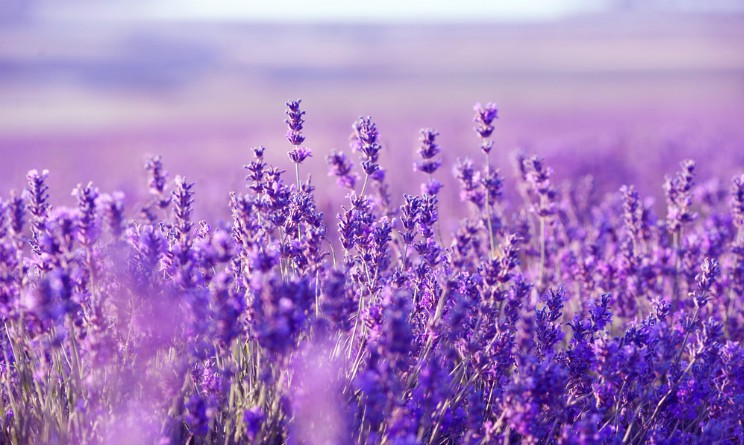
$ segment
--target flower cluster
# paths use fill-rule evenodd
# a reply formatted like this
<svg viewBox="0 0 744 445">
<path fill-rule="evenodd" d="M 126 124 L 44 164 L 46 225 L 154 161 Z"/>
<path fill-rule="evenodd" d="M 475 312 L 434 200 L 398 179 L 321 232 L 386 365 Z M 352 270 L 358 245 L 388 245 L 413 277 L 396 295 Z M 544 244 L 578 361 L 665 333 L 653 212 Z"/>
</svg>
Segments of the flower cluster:
<svg viewBox="0 0 744 445">
<path fill-rule="evenodd" d="M 170 177 L 160 156 L 148 159 L 143 175 L 150 199 L 134 205 L 120 192 L 104 193 L 90 183 L 75 188 L 70 206 L 51 205 L 47 170 L 30 170 L 25 190 L 0 200 L 0 443 L 321 444 L 541 444 L 744 443 L 744 175 L 736 176 L 729 186 L 697 194 L 692 160 L 664 184 L 668 208 L 663 215 L 631 185 L 600 198 L 586 179 L 559 186 L 544 158 L 518 154 L 513 188 L 489 162 L 496 106 L 476 105 L 475 123 L 486 165 L 459 158 L 454 168 L 466 216 L 449 231 L 439 217 L 459 213 L 443 205 L 440 180 L 433 177 L 443 163 L 435 129 L 421 129 L 416 170 L 428 176 L 420 194 L 404 194 L 396 204 L 383 179 L 378 128 L 368 116 L 353 123 L 352 148 L 360 153 L 365 182 L 359 191 L 353 160 L 338 150 L 327 156 L 329 170 L 349 199 L 333 219 L 319 211 L 329 201 L 299 176 L 299 164 L 308 159 L 310 149 L 302 148 L 304 116 L 299 100 L 286 103 L 289 155 L 296 168 L 296 185 L 264 158 L 265 147 L 254 147 L 243 190 L 229 193 L 229 221 L 199 221 L 193 205 L 201 187 L 181 176 Z"/>
</svg>

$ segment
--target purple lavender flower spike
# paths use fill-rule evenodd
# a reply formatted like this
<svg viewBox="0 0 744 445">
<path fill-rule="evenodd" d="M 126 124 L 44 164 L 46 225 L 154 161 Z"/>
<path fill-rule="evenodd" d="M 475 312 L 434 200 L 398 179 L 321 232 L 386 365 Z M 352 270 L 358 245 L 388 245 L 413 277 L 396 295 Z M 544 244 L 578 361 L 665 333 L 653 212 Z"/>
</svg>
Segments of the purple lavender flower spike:
<svg viewBox="0 0 744 445">
<path fill-rule="evenodd" d="M 667 177 L 664 186 L 668 206 L 667 223 L 670 231 L 674 233 L 679 232 L 683 225 L 690 222 L 695 219 L 696 215 L 691 211 L 692 201 L 692 191 L 695 166 L 695 162 L 691 160 L 686 160 L 681 162 L 682 170 L 674 177 Z"/>
<path fill-rule="evenodd" d="M 285 112 L 288 118 L 284 122 L 288 125 L 287 139 L 290 143 L 292 145 L 296 147 L 300 145 L 304 142 L 305 138 L 302 134 L 303 125 L 304 121 L 303 117 L 305 112 L 300 110 L 301 99 L 289 101 L 285 104 L 287 108 Z"/>
<path fill-rule="evenodd" d="M 78 200 L 78 208 L 80 212 L 78 235 L 80 243 L 85 247 L 89 249 L 97 239 L 99 234 L 99 229 L 97 221 L 97 212 L 99 192 L 97 188 L 93 187 L 92 183 L 88 183 L 85 187 L 81 183 L 74 189 L 72 193 Z"/>
<path fill-rule="evenodd" d="M 356 184 L 357 176 L 352 171 L 352 166 L 351 162 L 343 152 L 338 151 L 334 151 L 326 157 L 326 160 L 329 168 L 328 173 L 329 176 L 335 176 L 337 179 L 337 184 L 342 187 L 348 189 L 353 190 Z"/>
<path fill-rule="evenodd" d="M 161 208 L 166 208 L 170 202 L 170 198 L 166 192 L 168 173 L 164 168 L 161 156 L 150 156 L 146 162 L 145 167 L 149 175 L 148 182 L 150 193 L 156 197 L 158 206 Z"/>
<path fill-rule="evenodd" d="M 741 232 L 744 232 L 744 174 L 736 176 L 732 179 L 731 192 L 731 209 L 734 222 Z"/>
<path fill-rule="evenodd" d="M 493 146 L 491 141 L 486 140 L 492 136 L 494 130 L 493 121 L 498 118 L 498 109 L 496 105 L 490 102 L 484 105 L 478 103 L 474 106 L 475 114 L 473 119 L 476 124 L 474 128 L 475 130 L 483 140 L 481 147 L 482 151 L 486 154 L 490 152 Z"/>
</svg>

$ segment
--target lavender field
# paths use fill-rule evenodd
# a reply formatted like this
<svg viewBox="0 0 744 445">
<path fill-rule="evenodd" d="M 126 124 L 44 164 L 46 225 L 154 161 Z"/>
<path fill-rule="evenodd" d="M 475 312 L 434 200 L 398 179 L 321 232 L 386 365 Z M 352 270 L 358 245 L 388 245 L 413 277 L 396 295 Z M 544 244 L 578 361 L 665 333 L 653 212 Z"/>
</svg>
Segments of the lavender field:
<svg viewBox="0 0 744 445">
<path fill-rule="evenodd" d="M 0 24 L 0 82 L 0 350 L 0 444 L 679 444 L 744 444 L 744 94 L 744 17 L 737 15 L 591 15 L 537 24 L 357 25 L 178 23 L 133 19 L 95 24 L 39 7 Z"/>
</svg>

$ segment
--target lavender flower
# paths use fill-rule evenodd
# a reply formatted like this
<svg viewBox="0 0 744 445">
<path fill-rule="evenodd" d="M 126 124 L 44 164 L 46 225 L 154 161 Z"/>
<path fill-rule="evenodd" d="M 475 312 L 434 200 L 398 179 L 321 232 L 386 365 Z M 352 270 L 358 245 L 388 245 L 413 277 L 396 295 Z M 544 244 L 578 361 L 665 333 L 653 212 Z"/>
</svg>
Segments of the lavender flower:
<svg viewBox="0 0 744 445">
<path fill-rule="evenodd" d="M 474 122 L 476 122 L 475 130 L 484 140 L 490 137 L 494 129 L 492 124 L 494 120 L 498 118 L 498 110 L 496 105 L 490 102 L 484 105 L 477 103 L 474 107 L 475 113 Z M 486 153 L 490 152 L 491 146 L 484 142 L 485 146 L 482 146 L 482 150 Z"/>
<path fill-rule="evenodd" d="M 190 236 L 190 232 L 193 225 L 191 220 L 193 199 L 193 189 L 194 183 L 189 183 L 183 176 L 177 176 L 175 180 L 176 189 L 172 192 L 174 204 L 173 211 L 175 219 L 175 225 L 178 235 L 178 239 L 182 242 L 187 242 Z"/>
<path fill-rule="evenodd" d="M 85 247 L 89 249 L 97 239 L 99 234 L 99 228 L 97 225 L 97 200 L 99 196 L 99 190 L 93 187 L 92 183 L 88 183 L 85 187 L 81 183 L 73 190 L 73 195 L 78 199 L 78 207 L 80 214 L 78 235 L 80 243 Z"/>
<path fill-rule="evenodd" d="M 299 109 L 301 101 L 299 98 L 298 100 L 285 102 L 287 109 L 284 113 L 288 116 L 285 122 L 288 127 L 287 138 L 291 145 L 296 147 L 300 145 L 304 142 L 305 138 L 302 134 L 303 125 L 304 121 L 303 117 L 305 113 Z M 299 163 L 302 161 L 293 161 Z"/>
<path fill-rule="evenodd" d="M 100 195 L 104 213 L 104 217 L 107 223 L 112 236 L 116 239 L 120 239 L 124 231 L 124 194 L 120 192 L 115 192 L 111 194 Z"/>
<path fill-rule="evenodd" d="M 361 152 L 363 156 L 362 166 L 364 171 L 367 175 L 374 175 L 380 168 L 378 162 L 381 147 L 378 141 L 379 135 L 376 125 L 372 121 L 370 116 L 360 117 L 352 126 L 353 132 L 351 138 L 351 142 L 352 150 Z"/>
<path fill-rule="evenodd" d="M 312 155 L 312 150 L 307 147 L 296 146 L 288 153 L 291 160 L 296 164 L 301 164 L 306 159 Z"/>
<path fill-rule="evenodd" d="M 736 176 L 732 179 L 731 192 L 732 197 L 731 200 L 731 207 L 735 225 L 742 231 L 744 226 L 744 174 Z"/>
<path fill-rule="evenodd" d="M 353 190 L 356 183 L 357 177 L 352 172 L 352 165 L 345 154 L 334 150 L 331 154 L 326 157 L 329 168 L 328 176 L 336 176 L 338 185 L 348 189 Z"/>
<path fill-rule="evenodd" d="M 476 127 L 486 159 L 484 168 L 465 158 L 454 165 L 463 209 L 439 192 L 440 151 L 435 130 L 422 129 L 417 168 L 429 176 L 420 196 L 403 195 L 398 203 L 379 165 L 380 137 L 372 119 L 360 118 L 354 125 L 352 148 L 361 154 L 366 182 L 372 177 L 376 193 L 353 192 L 357 177 L 348 158 L 337 151 L 328 156 L 329 172 L 349 192 L 347 204 L 337 211 L 338 236 L 325 229 L 333 200 L 307 181 L 288 186 L 283 169 L 268 164 L 263 146 L 256 147 L 246 170 L 246 189 L 228 194 L 229 221 L 212 212 L 196 223 L 193 184 L 178 175 L 171 186 L 159 157 L 147 162 L 149 194 L 141 214 L 126 215 L 123 194 L 101 192 L 90 184 L 77 186 L 71 206 L 50 206 L 47 172 L 30 171 L 24 193 L 0 199 L 0 408 L 0 443 L 257 443 L 398 443 L 739 443 L 744 441 L 744 302 L 744 175 L 732 179 L 730 208 L 724 188 L 711 182 L 693 196 L 694 162 L 684 161 L 681 172 L 666 181 L 667 218 L 657 220 L 652 199 L 642 200 L 632 184 L 602 198 L 588 179 L 560 187 L 541 158 L 517 155 L 517 188 L 523 202 L 513 199 L 507 179 L 489 165 L 496 106 L 476 106 Z M 288 138 L 296 171 L 308 155 L 299 100 L 287 103 Z M 597 186 L 619 178 L 598 175 Z M 455 214 L 469 213 L 457 224 Z"/>
<path fill-rule="evenodd" d="M 701 267 L 701 272 L 696 276 L 697 286 L 697 291 L 693 294 L 696 307 L 702 307 L 707 303 L 712 286 L 714 282 L 720 274 L 720 269 L 717 260 L 708 258 L 705 258 Z"/>
<path fill-rule="evenodd" d="M 679 231 L 683 224 L 693 221 L 696 216 L 691 210 L 692 202 L 692 189 L 694 176 L 695 162 L 691 160 L 686 160 L 681 163 L 682 170 L 673 178 L 667 176 L 664 186 L 668 206 L 667 223 L 670 231 L 675 233 Z"/>
<path fill-rule="evenodd" d="M 170 198 L 166 193 L 166 189 L 168 173 L 164 168 L 161 156 L 151 156 L 146 162 L 145 167 L 149 175 L 148 184 L 150 192 L 157 200 L 157 205 L 161 208 L 166 208 L 170 202 Z"/>
</svg>

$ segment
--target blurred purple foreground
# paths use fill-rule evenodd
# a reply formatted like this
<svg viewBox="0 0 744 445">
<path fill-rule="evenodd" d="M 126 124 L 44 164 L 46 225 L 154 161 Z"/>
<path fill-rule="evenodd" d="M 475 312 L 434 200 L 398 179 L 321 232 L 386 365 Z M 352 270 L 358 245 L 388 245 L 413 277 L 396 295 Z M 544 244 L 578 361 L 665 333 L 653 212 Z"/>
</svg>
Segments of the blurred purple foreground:
<svg viewBox="0 0 744 445">
<path fill-rule="evenodd" d="M 361 115 L 372 115 L 381 132 L 384 149 L 380 162 L 388 171 L 396 202 L 404 192 L 417 192 L 421 178 L 409 179 L 419 127 L 439 129 L 447 171 L 459 155 L 479 158 L 478 142 L 469 119 L 474 102 L 497 101 L 502 113 L 495 132 L 497 165 L 511 178 L 511 153 L 517 148 L 544 156 L 560 180 L 594 173 L 602 190 L 615 192 L 624 183 L 636 183 L 643 194 L 660 194 L 664 174 L 674 172 L 681 158 L 697 158 L 701 181 L 713 175 L 728 179 L 744 165 L 744 18 L 737 15 L 592 15 L 546 23 L 458 25 L 265 25 L 128 20 L 94 23 L 21 13 L 0 23 L 0 184 L 3 190 L 22 188 L 26 172 L 32 168 L 50 168 L 50 190 L 71 190 L 76 183 L 91 180 L 104 189 L 141 190 L 145 153 L 161 153 L 170 169 L 197 182 L 198 212 L 226 212 L 226 191 L 239 188 L 252 145 L 266 145 L 268 159 L 289 169 L 283 119 L 283 101 L 300 97 L 307 112 L 306 135 L 315 156 L 306 163 L 316 185 L 331 187 L 323 157 L 333 148 L 347 149 L 351 122 Z M 443 206 L 456 203 L 456 189 L 442 196 Z M 52 201 L 70 203 L 71 197 L 56 195 Z"/>
</svg>

